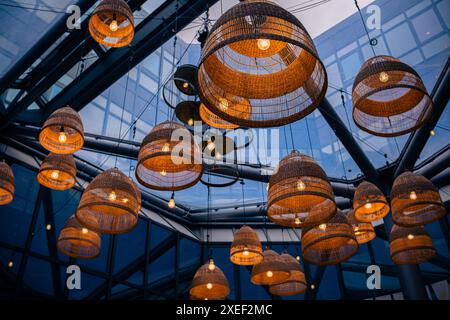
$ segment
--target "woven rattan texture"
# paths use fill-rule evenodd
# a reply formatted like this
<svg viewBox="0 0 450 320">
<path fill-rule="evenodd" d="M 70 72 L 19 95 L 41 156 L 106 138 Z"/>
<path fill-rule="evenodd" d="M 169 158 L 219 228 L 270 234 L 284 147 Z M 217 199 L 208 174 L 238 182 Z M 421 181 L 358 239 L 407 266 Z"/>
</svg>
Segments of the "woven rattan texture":
<svg viewBox="0 0 450 320">
<path fill-rule="evenodd" d="M 9 166 L 4 162 L 0 162 L 0 205 L 7 205 L 13 200 L 15 188 L 14 181 L 14 177 L 13 172 Z"/>
<path fill-rule="evenodd" d="M 372 240 L 376 237 L 376 234 L 373 225 L 369 222 L 362 222 L 357 219 L 355 215 L 354 210 L 350 210 L 347 214 L 348 222 L 352 225 L 358 244 L 363 244 L 368 242 Z"/>
<path fill-rule="evenodd" d="M 243 265 L 245 266 L 254 265 L 262 262 L 263 258 L 262 252 L 263 252 L 261 243 L 259 238 L 256 232 L 251 228 L 247 226 L 242 226 L 239 230 L 235 232 L 233 241 L 231 245 L 230 254 L 230 261 L 237 265 Z"/>
<path fill-rule="evenodd" d="M 269 292 L 274 295 L 281 296 L 291 296 L 303 293 L 307 290 L 307 285 L 305 275 L 303 271 L 299 262 L 295 258 L 288 254 L 284 253 L 281 257 L 290 270 L 290 275 L 288 279 L 282 283 L 270 286 L 269 288 Z"/>
<path fill-rule="evenodd" d="M 251 283 L 258 285 L 272 285 L 281 283 L 285 281 L 289 278 L 290 274 L 289 268 L 279 254 L 272 250 L 268 249 L 263 252 L 263 260 L 261 263 L 254 265 L 251 274 Z"/>
<path fill-rule="evenodd" d="M 392 260 L 396 264 L 418 264 L 426 262 L 435 256 L 436 251 L 433 245 L 431 237 L 428 234 L 423 226 L 409 227 L 402 227 L 395 224 L 392 228 L 390 238 L 390 251 Z"/>
<path fill-rule="evenodd" d="M 39 183 L 44 186 L 51 189 L 58 190 L 66 190 L 71 188 L 75 185 L 76 181 L 77 168 L 76 167 L 75 161 L 72 155 L 58 154 L 50 153 L 44 160 L 41 165 L 37 177 Z"/>
<path fill-rule="evenodd" d="M 221 300 L 225 299 L 228 295 L 230 291 L 228 281 L 221 269 L 216 265 L 213 271 L 209 269 L 209 263 L 206 263 L 199 268 L 195 274 L 190 288 L 190 294 L 194 299 L 209 300 Z"/>
<path fill-rule="evenodd" d="M 370 222 L 378 220 L 384 218 L 389 212 L 390 208 L 388 202 L 383 194 L 377 186 L 367 181 L 364 181 L 356 188 L 353 201 L 353 207 L 355 211 L 356 219 L 362 222 Z"/>
</svg>

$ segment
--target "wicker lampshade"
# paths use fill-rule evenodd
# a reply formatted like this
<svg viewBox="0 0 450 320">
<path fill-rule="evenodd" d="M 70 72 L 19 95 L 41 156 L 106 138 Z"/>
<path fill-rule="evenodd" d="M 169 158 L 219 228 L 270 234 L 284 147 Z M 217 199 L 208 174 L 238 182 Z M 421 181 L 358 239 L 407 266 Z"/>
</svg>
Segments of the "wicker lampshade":
<svg viewBox="0 0 450 320">
<path fill-rule="evenodd" d="M 354 210 L 350 210 L 347 214 L 347 217 L 348 221 L 353 228 L 358 244 L 361 244 L 366 243 L 372 240 L 376 237 L 376 234 L 373 225 L 369 222 L 361 222 L 356 218 Z"/>
<path fill-rule="evenodd" d="M 89 33 L 96 42 L 109 47 L 115 47 L 117 48 L 126 46 L 130 44 L 134 37 L 134 18 L 131 10 L 127 3 L 123 0 L 103 0 L 96 8 L 92 14 L 89 21 Z"/>
<path fill-rule="evenodd" d="M 319 58 L 313 42 L 307 31 L 296 17 L 273 2 L 262 0 L 241 1 L 222 15 L 213 26 L 203 47 L 198 77 L 199 85 L 199 94 L 202 101 L 210 111 L 227 121 L 241 126 L 256 127 L 270 127 L 284 125 L 303 118 L 314 110 L 324 97 L 327 87 L 327 78 L 325 69 Z"/>
<path fill-rule="evenodd" d="M 83 226 L 87 228 L 101 233 L 116 234 L 127 232 L 134 228 L 137 224 L 138 220 L 138 214 L 141 207 L 141 193 L 134 181 L 116 168 L 112 168 L 105 171 L 96 177 L 88 186 L 83 193 L 76 213 L 76 217 Z"/>
<path fill-rule="evenodd" d="M 49 151 L 58 154 L 71 154 L 81 149 L 84 143 L 84 131 L 81 119 L 78 113 L 70 107 L 69 106 L 61 108 L 52 113 L 48 119 L 47 119 L 42 128 L 39 135 L 39 140 L 42 146 Z"/>
<path fill-rule="evenodd" d="M 370 222 L 378 220 L 384 218 L 388 214 L 390 210 L 389 205 L 385 197 L 378 187 L 370 182 L 364 181 L 356 188 L 354 196 L 353 203 L 353 208 L 355 211 L 355 216 L 358 221 L 365 222 Z"/>
<path fill-rule="evenodd" d="M 263 258 L 263 252 L 261 243 L 259 238 L 257 234 L 251 227 L 247 226 L 242 226 L 239 230 L 235 232 L 233 241 L 231 246 L 230 253 L 230 261 L 237 265 L 242 265 L 246 266 L 258 264 L 262 262 Z"/>
<path fill-rule="evenodd" d="M 395 223 L 402 226 L 413 226 L 424 225 L 440 219 L 445 216 L 446 210 L 441 198 L 438 190 L 433 183 L 423 176 L 409 172 L 405 172 L 395 179 L 392 189 L 391 198 L 392 218 Z"/>
<path fill-rule="evenodd" d="M 251 283 L 258 285 L 272 285 L 281 283 L 285 281 L 289 278 L 290 274 L 290 270 L 288 265 L 286 265 L 284 261 L 279 254 L 272 250 L 268 249 L 263 252 L 263 261 L 260 263 L 253 266 L 251 274 Z"/>
<path fill-rule="evenodd" d="M 402 227 L 395 224 L 392 228 L 390 238 L 390 251 L 392 260 L 396 264 L 418 264 L 426 262 L 435 256 L 436 252 L 430 237 L 423 226 L 407 227 Z"/>
<path fill-rule="evenodd" d="M 213 113 L 202 103 L 200 106 L 199 110 L 201 119 L 207 124 L 212 127 L 220 129 L 234 129 L 239 128 L 239 125 L 236 125 L 224 120 L 215 114 Z"/>
<path fill-rule="evenodd" d="M 200 179 L 203 171 L 203 167 L 201 161 L 201 152 L 192 135 L 185 127 L 176 122 L 166 121 L 154 127 L 148 135 L 144 139 L 139 152 L 138 161 L 136 169 L 136 179 L 143 185 L 149 188 L 157 190 L 167 190 L 172 191 L 181 190 L 195 185 Z M 189 138 L 182 141 L 172 140 L 176 138 L 171 136 L 177 133 Z M 174 148 L 181 148 L 185 151 L 183 153 L 173 152 Z"/>
<path fill-rule="evenodd" d="M 310 228 L 306 228 L 302 230 L 302 254 L 305 261 L 318 265 L 328 265 L 340 263 L 352 257 L 358 250 L 358 243 L 353 228 L 349 223 L 346 216 L 341 211 L 337 211 L 334 217 L 327 222 Z"/>
<path fill-rule="evenodd" d="M 206 263 L 199 268 L 195 274 L 190 288 L 190 294 L 194 299 L 209 300 L 221 300 L 225 299 L 228 295 L 230 291 L 228 281 L 221 269 L 217 266 L 212 270 L 209 268 L 210 264 Z"/>
<path fill-rule="evenodd" d="M 66 255 L 74 258 L 87 259 L 91 259 L 96 257 L 100 254 L 101 240 L 99 233 L 88 229 L 82 226 L 74 216 L 71 216 L 66 223 L 64 227 L 61 231 L 58 239 L 57 246 L 59 251 Z M 92 220 L 90 224 L 96 224 L 95 218 L 92 216 L 88 218 Z"/>
<path fill-rule="evenodd" d="M 39 172 L 37 176 L 38 182 L 42 185 L 48 188 L 56 190 L 66 190 L 71 188 L 75 185 L 76 181 L 76 175 L 77 171 L 75 161 L 72 155 L 50 153 L 44 160 L 41 165 Z"/>
<path fill-rule="evenodd" d="M 288 267 L 290 271 L 290 275 L 288 279 L 282 283 L 269 286 L 269 292 L 274 295 L 279 296 L 291 296 L 303 293 L 307 290 L 307 285 L 304 272 L 299 262 L 289 254 L 285 253 L 281 255 L 281 258 Z"/>
<path fill-rule="evenodd" d="M 198 79 L 198 67 L 194 65 L 186 64 L 178 67 L 174 74 L 173 79 L 177 88 L 185 94 L 190 96 L 197 95 L 198 82 L 197 77 Z"/>
<path fill-rule="evenodd" d="M 175 109 L 175 113 L 178 119 L 183 123 L 189 126 L 193 126 L 195 121 L 200 121 L 202 120 L 200 116 L 199 111 L 200 102 L 190 101 L 182 101 L 177 105 Z"/>
<path fill-rule="evenodd" d="M 1 161 L 0 164 L 0 205 L 7 205 L 13 200 L 15 188 L 14 181 L 14 177 L 13 173 L 11 169 L 5 162 Z"/>
<path fill-rule="evenodd" d="M 333 191 L 330 183 L 325 173 L 317 163 L 312 158 L 302 154 L 297 151 L 294 151 L 281 160 L 277 172 L 271 176 L 269 184 L 268 197 L 268 208 L 267 213 L 269 218 L 274 222 L 283 226 L 294 227 L 304 227 L 316 225 L 328 221 L 336 212 L 336 206 Z"/>
<path fill-rule="evenodd" d="M 432 110 L 432 101 L 420 77 L 414 69 L 395 58 L 387 56 L 377 56 L 366 61 L 362 66 L 355 80 L 352 93 L 353 107 L 353 118 L 357 126 L 363 130 L 377 136 L 391 137 L 405 134 L 415 130 L 423 124 L 430 117 Z"/>
</svg>

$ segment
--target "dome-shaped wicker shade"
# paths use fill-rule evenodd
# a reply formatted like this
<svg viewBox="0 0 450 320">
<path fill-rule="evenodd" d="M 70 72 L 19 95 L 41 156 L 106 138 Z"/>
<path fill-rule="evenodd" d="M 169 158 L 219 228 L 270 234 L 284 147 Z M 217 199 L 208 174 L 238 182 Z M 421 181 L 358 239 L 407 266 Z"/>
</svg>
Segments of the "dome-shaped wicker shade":
<svg viewBox="0 0 450 320">
<path fill-rule="evenodd" d="M 353 228 L 358 244 L 361 244 L 366 243 L 372 240 L 376 237 L 376 234 L 373 225 L 369 222 L 360 222 L 360 221 L 356 219 L 355 215 L 354 210 L 350 210 L 347 215 L 348 222 L 350 223 Z"/>
<path fill-rule="evenodd" d="M 61 108 L 52 113 L 43 126 L 39 135 L 39 140 L 42 146 L 49 151 L 58 154 L 71 154 L 81 149 L 84 143 L 84 131 L 81 119 L 78 113 L 70 107 Z"/>
<path fill-rule="evenodd" d="M 346 217 L 342 212 L 338 211 L 327 223 L 321 224 L 311 228 L 305 228 L 302 232 L 302 254 L 305 261 L 318 265 L 328 265 L 340 263 L 352 257 L 358 250 L 358 243 L 352 227 L 349 223 Z"/>
<path fill-rule="evenodd" d="M 200 102 L 190 101 L 182 101 L 177 105 L 175 109 L 175 113 L 178 119 L 185 124 L 189 126 L 193 126 L 195 122 L 200 121 L 202 120 L 200 116 L 199 111 Z"/>
<path fill-rule="evenodd" d="M 201 104 L 199 110 L 201 119 L 207 124 L 212 127 L 220 129 L 234 129 L 239 128 L 239 125 L 236 125 L 224 120 L 215 114 L 210 111 L 204 104 Z"/>
<path fill-rule="evenodd" d="M 235 232 L 233 241 L 231 246 L 230 253 L 230 261 L 237 265 L 242 265 L 246 266 L 253 265 L 261 263 L 263 259 L 261 242 L 256 232 L 251 228 L 247 226 L 242 226 L 239 230 Z"/>
<path fill-rule="evenodd" d="M 38 182 L 42 185 L 48 188 L 56 190 L 66 190 L 71 188 L 75 185 L 76 181 L 76 175 L 77 171 L 75 161 L 72 155 L 58 154 L 50 153 L 44 160 L 41 165 L 39 172 L 37 176 Z"/>
<path fill-rule="evenodd" d="M 436 252 L 430 237 L 423 226 L 407 227 L 402 227 L 395 224 L 392 228 L 390 238 L 390 251 L 392 260 L 396 264 L 418 264 L 426 262 L 435 256 Z"/>
<path fill-rule="evenodd" d="M 15 188 L 14 183 L 14 176 L 12 171 L 10 167 L 4 162 L 0 162 L 0 205 L 7 205 L 13 200 Z"/>
<path fill-rule="evenodd" d="M 297 151 L 293 152 L 281 160 L 277 172 L 271 176 L 269 184 L 268 197 L 268 217 L 274 222 L 283 226 L 296 227 L 304 227 L 311 226 L 328 221 L 336 212 L 336 205 L 332 188 L 325 173 L 315 161 L 311 158 L 302 154 Z"/>
<path fill-rule="evenodd" d="M 166 121 L 154 127 L 149 134 L 144 139 L 139 152 L 138 161 L 136 169 L 136 179 L 143 185 L 149 188 L 159 190 L 168 190 L 172 191 L 181 190 L 195 185 L 200 179 L 202 174 L 203 168 L 201 161 L 201 152 L 192 135 L 184 126 L 176 122 Z M 179 152 L 173 152 L 174 148 L 185 151 L 183 153 Z M 182 141 L 177 140 L 179 136 L 185 137 Z"/>
<path fill-rule="evenodd" d="M 138 214 L 141 207 L 141 193 L 134 181 L 116 168 L 105 171 L 94 179 L 88 186 L 83 193 L 76 213 L 76 217 L 82 225 L 88 228 L 101 233 L 116 234 L 127 232 L 134 228 L 137 224 L 138 220 Z M 96 222 L 94 225 L 92 221 Z"/>
<path fill-rule="evenodd" d="M 272 250 L 268 249 L 263 252 L 263 260 L 261 263 L 254 265 L 251 274 L 251 283 L 258 285 L 272 285 L 281 283 L 285 281 L 289 278 L 290 274 L 290 270 L 288 265 L 286 265 L 284 261 L 279 254 Z"/>
<path fill-rule="evenodd" d="M 131 10 L 127 3 L 123 0 L 103 0 L 96 8 L 92 14 L 89 21 L 89 30 L 90 34 L 95 41 L 103 45 L 110 47 L 123 47 L 128 45 L 132 42 L 134 35 L 134 18 Z"/>
<path fill-rule="evenodd" d="M 324 97 L 327 87 L 327 78 L 325 69 L 317 54 L 313 41 L 301 23 L 296 17 L 273 2 L 263 0 L 242 1 L 221 16 L 211 30 L 204 46 L 199 69 L 199 95 L 209 110 L 225 120 L 241 126 L 256 127 L 270 127 L 284 125 L 300 119 L 312 112 Z"/>
<path fill-rule="evenodd" d="M 420 77 L 415 70 L 395 58 L 387 56 L 377 56 L 366 61 L 362 66 L 355 80 L 352 93 L 353 107 L 353 118 L 357 126 L 363 130 L 377 136 L 391 137 L 405 134 L 418 128 L 430 117 L 432 109 L 432 101 Z"/>
<path fill-rule="evenodd" d="M 190 96 L 197 95 L 198 82 L 197 77 L 198 79 L 198 67 L 194 65 L 186 64 L 187 65 L 182 65 L 178 67 L 174 74 L 173 79 L 177 88 L 185 94 Z"/>
<path fill-rule="evenodd" d="M 409 172 L 405 172 L 395 179 L 392 189 L 391 198 L 392 218 L 395 223 L 402 226 L 416 226 L 430 223 L 440 219 L 445 216 L 446 212 L 445 206 L 442 202 L 438 189 L 427 179 L 423 176 Z"/>
<path fill-rule="evenodd" d="M 378 187 L 371 183 L 364 180 L 356 189 L 354 196 L 353 203 L 353 207 L 355 211 L 355 215 L 356 219 L 362 222 L 370 222 L 378 220 L 384 218 L 388 214 L 390 209 L 387 201 L 385 197 Z"/>
<path fill-rule="evenodd" d="M 281 296 L 291 296 L 303 293 L 307 290 L 307 285 L 305 275 L 299 262 L 295 258 L 288 254 L 285 253 L 281 255 L 281 258 L 288 267 L 290 271 L 290 276 L 287 280 L 282 283 L 269 286 L 269 292 L 274 295 Z"/>
<path fill-rule="evenodd" d="M 194 299 L 209 300 L 221 300 L 225 299 L 228 295 L 230 291 L 228 281 L 226 277 L 222 271 L 218 266 L 215 266 L 214 270 L 210 270 L 209 265 L 211 264 L 207 263 L 199 268 L 194 276 L 190 289 L 190 294 Z"/>
<path fill-rule="evenodd" d="M 91 259 L 96 257 L 99 255 L 101 246 L 101 236 L 96 232 L 83 227 L 74 216 L 70 217 L 61 231 L 58 239 L 57 246 L 59 251 L 66 255 L 74 258 L 87 259 Z M 96 224 L 95 217 L 89 217 L 91 226 Z"/>
</svg>

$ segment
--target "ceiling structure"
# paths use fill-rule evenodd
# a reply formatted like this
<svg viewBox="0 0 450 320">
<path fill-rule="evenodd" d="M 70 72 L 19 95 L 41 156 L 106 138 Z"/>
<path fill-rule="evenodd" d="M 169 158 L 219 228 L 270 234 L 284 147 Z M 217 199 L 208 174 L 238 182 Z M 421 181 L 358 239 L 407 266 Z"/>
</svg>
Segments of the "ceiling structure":
<svg viewBox="0 0 450 320">
<path fill-rule="evenodd" d="M 51 218 L 55 208 L 75 206 L 80 193 L 92 179 L 117 161 L 120 170 L 131 173 L 134 169 L 141 141 L 154 125 L 170 118 L 171 113 L 162 96 L 165 82 L 179 64 L 188 63 L 197 64 L 200 56 L 200 46 L 196 38 L 208 10 L 211 23 L 238 1 L 192 0 L 128 0 L 136 20 L 136 34 L 131 46 L 120 49 L 109 49 L 94 42 L 86 31 L 88 17 L 99 1 L 82 0 L 66 1 L 39 0 L 25 4 L 14 1 L 0 4 L 0 15 L 18 27 L 1 31 L 0 99 L 0 141 L 8 162 L 14 163 L 25 179 L 38 168 L 46 153 L 35 138 L 50 113 L 63 106 L 70 105 L 81 113 L 87 138 L 83 150 L 77 154 L 78 184 L 71 196 L 64 198 L 39 188 L 22 198 L 32 200 L 33 206 L 16 210 L 29 211 L 29 228 L 23 229 L 24 243 L 8 243 L 3 237 L 0 246 L 7 256 L 12 252 L 21 261 L 16 270 L 18 280 L 27 283 L 26 262 L 39 264 L 43 260 L 54 271 L 70 262 L 57 257 L 50 239 L 56 235 L 39 232 L 39 239 L 30 235 L 42 224 L 62 225 L 64 216 Z M 439 186 L 448 211 L 449 204 L 450 118 L 448 106 L 449 93 L 450 39 L 448 2 L 411 0 L 408 4 L 385 0 L 359 1 L 363 14 L 369 4 L 381 7 L 382 29 L 369 32 L 379 43 L 374 48 L 377 54 L 390 54 L 407 62 L 418 71 L 433 99 L 435 108 L 432 119 L 422 128 L 409 135 L 389 139 L 370 136 L 357 128 L 351 120 L 351 85 L 360 66 L 372 54 L 355 3 L 346 0 L 306 1 L 275 1 L 296 15 L 311 34 L 329 75 L 329 86 L 326 98 L 317 110 L 305 119 L 281 128 L 277 133 L 280 159 L 294 148 L 313 156 L 329 176 L 340 209 L 350 209 L 355 188 L 364 179 L 373 181 L 387 194 L 395 176 L 407 169 L 419 172 Z M 281 246 L 289 242 L 289 250 L 296 250 L 293 244 L 299 240 L 299 234 L 265 222 L 267 182 L 277 163 L 271 161 L 266 147 L 259 142 L 243 148 L 246 153 L 234 164 L 222 164 L 222 179 L 227 179 L 230 167 L 239 173 L 238 180 L 245 182 L 245 193 L 240 182 L 225 188 L 211 188 L 212 209 L 208 211 L 207 187 L 200 183 L 187 190 L 176 192 L 177 205 L 173 210 L 167 207 L 170 192 L 158 192 L 141 187 L 143 194 L 143 207 L 140 227 L 132 237 L 146 239 L 141 249 L 146 254 L 132 253 L 127 265 L 115 265 L 110 256 L 133 238 L 119 240 L 113 236 L 103 243 L 102 266 L 86 265 L 89 274 L 97 280 L 87 298 L 157 298 L 171 297 L 183 294 L 197 266 L 197 260 L 181 265 L 177 253 L 183 245 L 202 252 L 207 233 L 220 251 L 226 249 L 235 228 L 247 223 L 256 228 L 262 240 Z M 344 264 L 334 273 L 310 266 L 307 276 L 314 282 L 344 274 L 345 297 L 371 298 L 360 289 L 351 289 L 352 274 L 365 274 L 364 261 L 372 261 L 388 239 L 382 221 L 377 223 L 377 242 L 354 261 Z M 431 231 L 444 252 L 423 271 L 428 284 L 446 278 L 450 269 L 448 219 Z M 175 255 L 173 273 L 162 274 L 153 282 L 146 278 L 152 262 L 169 255 Z M 67 31 L 65 7 L 76 3 L 82 10 L 81 29 Z M 69 293 L 60 292 L 64 274 L 51 280 L 60 298 Z M 159 236 L 155 244 L 145 236 L 152 227 Z M 382 296 L 399 292 L 394 283 L 391 288 L 376 295 Z M 385 262 L 386 275 L 395 276 L 393 266 Z M 24 21 L 33 21 L 35 34 L 29 33 Z M 48 249 L 33 248 L 33 243 L 44 241 Z M 316 298 L 318 293 L 309 289 L 304 299 Z M 249 130 L 244 133 L 256 138 L 262 130 Z M 31 287 L 25 290 L 31 297 L 39 294 Z M 246 296 L 236 287 L 235 298 Z M 120 118 L 122 107 L 126 110 L 122 126 Z M 216 222 L 210 225 L 211 214 Z M 169 289 L 175 280 L 176 289 Z"/>
</svg>

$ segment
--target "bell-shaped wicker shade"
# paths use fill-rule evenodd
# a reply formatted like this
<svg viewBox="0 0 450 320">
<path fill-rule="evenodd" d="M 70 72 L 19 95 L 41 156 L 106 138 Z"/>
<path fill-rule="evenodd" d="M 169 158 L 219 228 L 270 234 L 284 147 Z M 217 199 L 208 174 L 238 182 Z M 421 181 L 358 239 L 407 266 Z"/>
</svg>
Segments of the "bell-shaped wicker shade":
<svg viewBox="0 0 450 320">
<path fill-rule="evenodd" d="M 200 121 L 201 121 L 199 110 L 200 102 L 190 101 L 182 101 L 177 105 L 175 109 L 175 113 L 178 119 L 183 123 L 189 126 L 193 126 L 195 122 Z"/>
<path fill-rule="evenodd" d="M 390 252 L 392 260 L 396 264 L 418 264 L 426 262 L 435 256 L 436 251 L 433 245 L 431 237 L 428 234 L 423 226 L 407 227 L 402 227 L 395 224 L 392 228 L 390 238 Z"/>
<path fill-rule="evenodd" d="M 0 162 L 0 205 L 7 205 L 13 200 L 15 188 L 14 181 L 14 176 L 12 171 L 10 167 L 4 162 Z"/>
<path fill-rule="evenodd" d="M 263 252 L 261 243 L 259 238 L 257 234 L 251 227 L 247 226 L 242 226 L 239 230 L 235 232 L 233 241 L 231 246 L 230 253 L 230 261 L 237 265 L 241 265 L 246 266 L 258 264 L 262 262 L 263 258 Z"/>
<path fill-rule="evenodd" d="M 333 191 L 330 183 L 325 173 L 317 163 L 311 158 L 302 154 L 297 151 L 294 151 L 280 161 L 277 172 L 271 176 L 269 184 L 268 197 L 268 217 L 274 222 L 283 226 L 294 227 L 302 227 L 313 226 L 328 221 L 336 212 L 336 206 Z"/>
<path fill-rule="evenodd" d="M 194 140 L 191 133 L 183 126 L 177 122 L 166 121 L 154 127 L 150 133 L 144 139 L 139 152 L 138 161 L 136 169 L 136 179 L 143 185 L 151 189 L 172 191 L 181 190 L 193 186 L 200 180 L 203 170 L 200 149 Z M 181 141 L 179 137 L 183 138 Z"/>
<path fill-rule="evenodd" d="M 230 291 L 228 281 L 221 269 L 217 266 L 212 270 L 209 268 L 210 264 L 206 263 L 199 268 L 195 274 L 190 288 L 190 294 L 193 299 L 206 300 L 221 300 L 225 299 L 228 295 Z"/>
<path fill-rule="evenodd" d="M 77 171 L 75 161 L 72 155 L 58 154 L 50 153 L 44 160 L 41 165 L 39 172 L 37 176 L 38 182 L 42 185 L 48 188 L 56 190 L 66 190 L 71 188 L 75 185 L 76 181 L 76 175 Z"/>
<path fill-rule="evenodd" d="M 440 219 L 445 216 L 446 212 L 445 206 L 442 202 L 438 189 L 427 179 L 423 176 L 409 172 L 405 172 L 395 179 L 392 189 L 391 198 L 392 218 L 395 223 L 402 226 L 413 226 L 424 225 Z"/>
<path fill-rule="evenodd" d="M 49 151 L 58 154 L 71 154 L 81 149 L 84 143 L 84 131 L 81 119 L 78 113 L 70 107 L 69 106 L 61 108 L 52 113 L 43 126 L 39 135 L 39 140 L 42 146 Z"/>
<path fill-rule="evenodd" d="M 355 79 L 352 92 L 353 110 L 353 118 L 357 126 L 363 130 L 377 136 L 391 137 L 406 134 L 420 127 L 431 115 L 432 107 L 432 101 L 421 78 L 413 68 L 392 57 L 386 56 L 378 56 L 365 61 Z"/>
<path fill-rule="evenodd" d="M 384 218 L 388 214 L 390 209 L 387 200 L 383 194 L 377 186 L 367 181 L 363 181 L 357 188 L 354 195 L 353 204 L 353 208 L 355 211 L 355 216 L 358 221 L 365 222 L 372 222 Z"/>
<path fill-rule="evenodd" d="M 133 14 L 127 3 L 123 0 L 103 0 L 96 8 L 92 14 L 89 21 L 89 33 L 96 42 L 109 47 L 123 47 L 129 45 L 132 41 L 134 37 L 134 21 Z"/>
<path fill-rule="evenodd" d="M 290 270 L 288 265 L 286 265 L 284 261 L 279 254 L 272 250 L 268 249 L 263 252 L 263 260 L 261 263 L 254 265 L 251 274 L 251 283 L 258 285 L 272 285 L 281 283 L 285 281 L 289 278 L 290 274 Z"/>
<path fill-rule="evenodd" d="M 138 221 L 138 214 L 141 207 L 141 193 L 134 181 L 116 168 L 105 171 L 94 179 L 88 186 L 83 193 L 76 213 L 76 217 L 81 224 L 85 227 L 101 233 L 116 234 L 128 232 L 136 226 Z M 95 224 L 91 223 L 95 220 Z"/>
<path fill-rule="evenodd" d="M 307 290 L 307 285 L 304 272 L 299 262 L 289 254 L 285 253 L 281 255 L 281 258 L 288 267 L 290 271 L 290 275 L 288 279 L 282 283 L 269 286 L 269 292 L 274 295 L 279 296 L 291 296 L 303 293 Z"/>
<path fill-rule="evenodd" d="M 296 17 L 276 4 L 265 0 L 242 1 L 222 15 L 212 28 L 203 48 L 199 70 L 199 94 L 202 101 L 210 111 L 227 121 L 241 126 L 256 127 L 270 127 L 284 125 L 303 118 L 314 110 L 324 97 L 327 87 L 327 78 L 325 69 L 319 58 L 313 42 L 307 31 Z"/>
<path fill-rule="evenodd" d="M 305 228 L 302 232 L 302 253 L 303 257 L 307 262 L 318 265 L 328 265 L 340 263 L 352 257 L 358 250 L 358 243 L 352 227 L 349 223 L 346 216 L 342 212 L 338 211 L 333 218 L 332 218 L 326 223 L 321 224 L 311 228 Z"/>
<path fill-rule="evenodd" d="M 350 210 L 347 214 L 347 218 L 349 223 L 350 223 L 353 228 L 358 244 L 361 244 L 366 243 L 372 240 L 376 237 L 376 234 L 373 226 L 371 222 L 361 222 L 357 220 L 355 215 L 354 210 Z"/>
<path fill-rule="evenodd" d="M 239 128 L 239 125 L 236 125 L 224 120 L 215 114 L 210 111 L 204 104 L 201 104 L 199 110 L 201 119 L 207 124 L 212 127 L 220 129 L 234 129 Z"/>
<path fill-rule="evenodd" d="M 190 96 L 197 95 L 198 82 L 197 77 L 198 79 L 198 67 L 194 65 L 186 64 L 178 67 L 174 74 L 173 79 L 177 88 L 185 94 Z"/>
<path fill-rule="evenodd" d="M 61 231 L 58 239 L 57 246 L 59 251 L 68 256 L 79 259 L 91 259 L 96 257 L 100 254 L 101 242 L 101 238 L 100 234 L 82 226 L 74 216 L 70 217 Z M 90 224 L 96 224 L 95 218 L 90 216 Z"/>
</svg>

